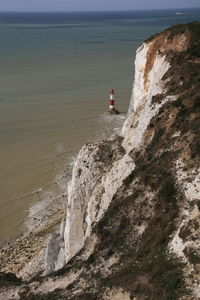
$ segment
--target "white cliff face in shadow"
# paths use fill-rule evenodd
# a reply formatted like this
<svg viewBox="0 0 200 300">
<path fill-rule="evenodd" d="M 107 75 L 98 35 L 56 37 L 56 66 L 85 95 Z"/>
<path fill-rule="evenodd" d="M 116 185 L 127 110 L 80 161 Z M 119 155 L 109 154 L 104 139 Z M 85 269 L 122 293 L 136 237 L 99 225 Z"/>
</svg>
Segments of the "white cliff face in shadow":
<svg viewBox="0 0 200 300">
<path fill-rule="evenodd" d="M 68 187 L 68 200 L 67 211 L 66 224 L 64 236 L 65 244 L 65 259 L 67 263 L 83 246 L 85 239 L 85 233 L 87 229 L 87 225 L 86 221 L 88 204 L 93 193 L 94 189 L 100 180 L 102 175 L 105 164 L 98 156 L 99 146 L 98 144 L 89 144 L 88 146 L 84 146 L 79 153 L 77 161 L 74 166 L 72 179 Z"/>
<path fill-rule="evenodd" d="M 64 248 L 60 247 L 60 252 L 58 252 L 56 247 L 57 259 L 51 255 L 48 258 L 48 264 L 53 265 L 56 270 L 69 261 L 75 254 L 77 254 L 84 245 L 86 238 L 90 236 L 93 227 L 102 217 L 108 208 L 116 192 L 123 184 L 124 179 L 134 170 L 135 165 L 133 157 L 129 155 L 130 151 L 140 147 L 144 133 L 152 118 L 159 110 L 162 105 L 168 101 L 174 100 L 176 97 L 165 97 L 161 103 L 153 104 L 152 101 L 153 96 L 165 93 L 164 88 L 165 82 L 161 80 L 165 74 L 169 69 L 170 65 L 165 56 L 157 52 L 149 72 L 145 71 L 149 62 L 148 61 L 148 55 L 152 42 L 143 44 L 137 51 L 135 66 L 135 77 L 129 111 L 128 117 L 124 124 L 121 134 L 123 141 L 122 145 L 113 140 L 114 138 L 109 141 L 85 145 L 80 151 L 76 162 L 73 169 L 72 179 L 68 186 L 68 198 L 67 213 L 64 234 Z M 120 152 L 123 145 L 124 153 Z M 51 257 L 56 262 L 52 264 Z M 45 273 L 49 273 L 48 266 Z M 63 237 L 59 236 L 61 242 Z"/>
<path fill-rule="evenodd" d="M 120 144 L 116 143 L 115 139 L 111 139 L 108 141 L 95 144 L 90 144 L 83 147 L 79 154 L 78 159 L 74 167 L 72 180 L 69 184 L 69 195 L 66 225 L 64 239 L 65 239 L 66 263 L 83 247 L 86 238 L 90 236 L 93 225 L 100 220 L 102 216 L 107 209 L 115 193 L 125 179 L 134 168 L 134 163 L 131 157 L 122 153 Z M 111 163 L 112 159 L 109 157 L 112 155 L 116 155 L 116 160 Z"/>
</svg>

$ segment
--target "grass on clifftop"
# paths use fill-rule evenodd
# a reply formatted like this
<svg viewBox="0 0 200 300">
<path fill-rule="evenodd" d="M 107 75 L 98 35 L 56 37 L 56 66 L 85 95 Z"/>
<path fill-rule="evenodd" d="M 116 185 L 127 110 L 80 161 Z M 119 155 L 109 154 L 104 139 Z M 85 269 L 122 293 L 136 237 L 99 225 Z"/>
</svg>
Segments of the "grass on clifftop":
<svg viewBox="0 0 200 300">
<path fill-rule="evenodd" d="M 194 22 L 186 24 L 181 24 L 175 25 L 165 30 L 162 34 L 165 32 L 169 32 L 168 40 L 172 39 L 179 34 L 182 34 L 188 32 L 190 33 L 191 42 L 191 46 L 187 51 L 187 52 L 191 57 L 198 58 L 200 57 L 200 22 Z M 155 38 L 161 34 L 155 34 L 145 41 L 146 43 L 150 42 Z"/>
</svg>

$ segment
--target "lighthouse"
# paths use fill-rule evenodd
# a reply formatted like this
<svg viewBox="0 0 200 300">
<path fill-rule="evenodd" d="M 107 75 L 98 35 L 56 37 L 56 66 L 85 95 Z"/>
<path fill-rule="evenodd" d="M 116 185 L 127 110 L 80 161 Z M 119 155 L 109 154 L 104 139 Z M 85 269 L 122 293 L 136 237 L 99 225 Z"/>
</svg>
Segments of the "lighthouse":
<svg viewBox="0 0 200 300">
<path fill-rule="evenodd" d="M 114 91 L 114 89 L 111 89 L 110 93 L 109 106 L 109 113 L 112 114 L 119 114 L 119 112 L 115 107 Z"/>
</svg>

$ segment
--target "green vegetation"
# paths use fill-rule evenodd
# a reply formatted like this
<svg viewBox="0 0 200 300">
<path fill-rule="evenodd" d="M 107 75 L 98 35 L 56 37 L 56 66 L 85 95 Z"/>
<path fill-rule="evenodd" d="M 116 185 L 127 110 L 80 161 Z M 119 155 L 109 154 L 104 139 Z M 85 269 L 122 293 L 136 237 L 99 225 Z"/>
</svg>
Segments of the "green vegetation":
<svg viewBox="0 0 200 300">
<path fill-rule="evenodd" d="M 130 189 L 131 185 L 135 178 L 139 179 L 139 184 L 133 188 L 133 193 L 126 197 L 118 198 L 114 199 L 109 209 L 97 227 L 97 233 L 101 241 L 97 253 L 108 247 L 107 256 L 116 252 L 121 254 L 120 265 L 121 267 L 114 272 L 105 280 L 104 285 L 113 286 L 119 286 L 127 290 L 131 291 L 133 298 L 140 295 L 149 299 L 160 299 L 161 294 L 163 299 L 179 299 L 181 295 L 185 295 L 190 292 L 186 290 L 183 277 L 183 270 L 184 264 L 177 258 L 170 254 L 167 249 L 170 238 L 176 227 L 176 221 L 179 211 L 178 201 L 183 197 L 181 193 L 177 188 L 172 173 L 172 162 L 179 154 L 179 150 L 169 151 L 165 151 L 157 156 L 157 153 L 162 149 L 167 149 L 172 142 L 168 136 L 167 129 L 159 124 L 163 122 L 163 117 L 156 116 L 157 121 L 153 120 L 151 122 L 157 122 L 154 137 L 144 153 L 138 153 L 136 157 L 136 169 L 124 180 L 124 189 Z M 142 199 L 140 205 L 142 210 L 145 204 L 145 195 L 144 191 L 146 186 L 150 186 L 155 192 L 155 200 L 154 217 L 148 222 L 148 226 L 141 238 L 138 246 L 134 244 L 134 236 L 133 230 L 135 222 L 141 222 L 141 215 L 136 216 L 139 219 L 132 219 L 130 214 L 131 210 L 136 209 L 134 204 L 139 197 Z M 160 114 L 169 114 L 167 106 Z M 133 240 L 131 244 L 127 242 Z M 175 132 L 173 128 L 171 132 Z"/>
<path fill-rule="evenodd" d="M 150 299 L 160 299 L 161 294 L 163 299 L 178 299 L 189 292 L 184 286 L 183 271 L 184 265 L 180 260 L 168 253 L 167 246 L 169 242 L 170 236 L 174 231 L 176 227 L 176 221 L 179 211 L 178 203 L 183 196 L 177 188 L 173 178 L 173 162 L 180 153 L 181 149 L 173 146 L 173 140 L 171 136 L 174 132 L 180 130 L 183 141 L 183 136 L 190 133 L 194 135 L 192 143 L 188 145 L 191 152 L 191 158 L 200 157 L 200 109 L 199 86 L 200 78 L 199 63 L 196 63 L 195 59 L 200 57 L 200 22 L 195 22 L 190 24 L 173 26 L 170 30 L 169 40 L 179 33 L 189 32 L 191 39 L 191 46 L 186 52 L 175 54 L 171 57 L 171 68 L 163 79 L 168 79 L 167 88 L 170 94 L 179 94 L 178 100 L 171 104 L 166 104 L 149 126 L 150 129 L 155 128 L 154 137 L 144 153 L 137 156 L 136 163 L 136 168 L 124 183 L 128 186 L 138 176 L 145 186 L 150 185 L 153 190 L 159 189 L 155 195 L 156 204 L 153 218 L 141 239 L 139 248 L 129 248 L 121 258 L 122 268 L 109 278 L 111 285 L 119 285 L 129 290 L 132 290 L 133 297 L 136 295 L 141 295 Z M 167 129 L 163 124 L 170 114 L 170 110 L 174 107 L 178 110 L 173 112 L 175 118 L 170 128 Z M 199 263 L 199 258 L 196 253 L 186 253 L 191 263 Z M 154 102 L 159 102 L 164 95 L 159 95 L 161 96 L 153 99 Z M 166 149 L 163 153 L 158 155 L 160 149 Z M 166 151 L 171 148 L 175 150 Z"/>
<path fill-rule="evenodd" d="M 193 28 L 193 23 L 188 23 L 190 24 L 180 24 L 172 26 L 170 29 L 168 29 L 166 30 L 170 32 L 170 35 L 168 37 L 169 40 L 173 38 L 179 34 L 185 33 L 188 30 L 190 30 L 191 24 Z"/>
<path fill-rule="evenodd" d="M 152 252 L 146 257 L 140 260 L 130 262 L 124 266 L 121 270 L 109 278 L 110 284 L 119 285 L 119 286 L 123 284 L 124 288 L 131 290 L 132 297 L 141 295 L 147 299 L 154 299 L 161 300 L 160 296 L 162 295 L 162 299 L 178 299 L 182 295 L 187 294 L 186 290 L 183 286 L 182 270 L 183 264 L 176 258 L 166 253 L 157 251 L 153 254 Z"/>
<path fill-rule="evenodd" d="M 180 195 L 175 186 L 173 178 L 169 176 L 162 179 L 162 183 L 156 197 L 155 215 L 149 225 L 147 229 L 142 236 L 138 250 L 134 246 L 125 247 L 124 245 L 120 262 L 122 266 L 119 270 L 107 278 L 106 281 L 110 286 L 120 286 L 131 291 L 133 296 L 143 295 L 149 299 L 160 299 L 160 295 L 162 295 L 162 299 L 177 299 L 182 295 L 189 293 L 185 288 L 182 269 L 185 265 L 177 258 L 168 253 L 167 248 L 171 234 L 175 228 L 175 220 L 178 214 L 178 209 L 177 200 Z M 127 216 L 124 220 L 123 232 L 121 229 L 121 223 L 115 232 L 117 239 L 112 234 L 109 238 L 109 232 L 105 235 L 103 234 L 103 242 L 105 246 L 105 239 L 109 242 L 106 244 L 112 244 L 112 248 L 121 250 L 124 238 L 123 235 L 129 234 L 131 231 L 131 220 L 127 221 Z M 125 198 L 123 202 L 123 207 L 118 207 L 122 210 L 128 201 L 130 209 L 132 200 L 132 208 L 134 202 L 138 195 L 136 192 L 131 196 Z M 145 168 L 143 164 L 141 171 L 137 170 L 137 176 L 143 176 Z M 103 226 L 108 226 L 105 219 Z"/>
<path fill-rule="evenodd" d="M 187 253 L 185 253 L 187 257 L 192 264 L 200 264 L 200 257 L 194 250 L 190 250 L 189 253 L 187 250 Z"/>
<path fill-rule="evenodd" d="M 200 56 L 200 22 L 194 22 L 186 24 L 181 24 L 175 25 L 165 30 L 164 32 L 169 32 L 168 39 L 171 40 L 176 36 L 179 34 L 188 33 L 189 33 L 191 40 L 191 46 L 187 51 L 186 53 L 190 55 L 190 57 L 199 58 Z M 144 42 L 148 42 L 147 43 L 151 41 L 158 36 L 159 36 L 159 34 L 155 34 Z"/>
<path fill-rule="evenodd" d="M 188 32 L 190 36 L 191 40 L 191 45 L 187 51 L 186 52 L 190 57 L 199 58 L 200 56 L 200 22 L 191 22 L 193 23 L 186 24 L 182 24 L 173 26 L 169 29 L 170 33 L 170 34 L 168 37 L 168 39 L 172 39 L 173 38 L 177 35 L 179 34 Z"/>
<path fill-rule="evenodd" d="M 22 280 L 16 276 L 16 275 L 12 273 L 8 273 L 0 272 L 0 285 L 1 287 L 6 286 L 4 287 L 11 285 L 15 285 L 17 286 L 21 284 L 22 282 Z"/>
</svg>

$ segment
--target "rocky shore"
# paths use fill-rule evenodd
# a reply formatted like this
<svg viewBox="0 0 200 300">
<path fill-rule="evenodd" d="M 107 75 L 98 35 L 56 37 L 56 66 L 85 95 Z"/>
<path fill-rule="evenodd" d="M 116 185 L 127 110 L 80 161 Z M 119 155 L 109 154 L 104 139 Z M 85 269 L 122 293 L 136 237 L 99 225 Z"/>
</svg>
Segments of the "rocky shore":
<svg viewBox="0 0 200 300">
<path fill-rule="evenodd" d="M 47 221 L 21 237 L 14 240 L 8 242 L 5 246 L 0 249 L 0 272 L 13 273 L 25 280 L 29 279 L 33 276 L 44 271 L 44 259 L 46 246 L 50 235 L 52 233 L 59 227 L 61 221 L 65 216 L 66 211 L 63 209 L 58 209 L 53 215 L 49 217 Z"/>
</svg>

